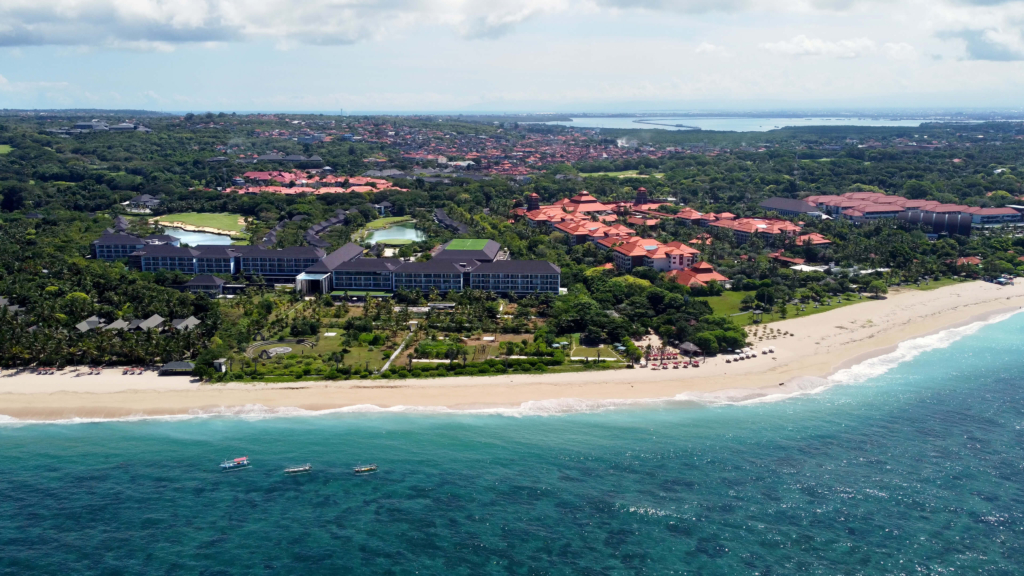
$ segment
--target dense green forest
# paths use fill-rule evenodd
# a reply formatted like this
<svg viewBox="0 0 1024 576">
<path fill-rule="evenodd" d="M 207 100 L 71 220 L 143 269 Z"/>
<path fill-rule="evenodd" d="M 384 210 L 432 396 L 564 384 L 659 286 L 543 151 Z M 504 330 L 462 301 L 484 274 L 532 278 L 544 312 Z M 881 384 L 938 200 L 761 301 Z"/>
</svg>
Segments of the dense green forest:
<svg viewBox="0 0 1024 576">
<path fill-rule="evenodd" d="M 22 310 L 0 316 L 0 364 L 145 363 L 195 357 L 203 347 L 237 355 L 256 333 L 223 327 L 218 303 L 173 289 L 185 279 L 173 274 L 144 274 L 88 258 L 88 245 L 124 211 L 120 204 L 143 192 L 163 200 L 153 215 L 182 212 L 234 213 L 246 217 L 252 243 L 280 223 L 277 247 L 301 245 L 308 225 L 352 209 L 346 222 L 322 236 L 335 249 L 378 214 L 371 204 L 389 201 L 391 215 L 412 217 L 426 238 L 404 250 L 421 253 L 456 236 L 432 220 L 437 207 L 472 229 L 465 237 L 494 238 L 517 259 L 544 259 L 561 266 L 565 296 L 523 299 L 519 323 L 504 322 L 501 329 L 529 332 L 534 341 L 553 341 L 574 333 L 596 342 L 619 342 L 653 332 L 671 341 L 699 341 L 707 352 L 744 346 L 746 333 L 735 320 L 716 314 L 710 303 L 723 287 L 691 289 L 643 267 L 629 275 L 603 268 L 611 256 L 592 245 L 570 246 L 565 236 L 507 217 L 533 191 L 547 204 L 587 190 L 603 201 L 631 200 L 641 185 L 654 197 L 671 199 L 666 212 L 689 206 L 703 212 L 729 211 L 740 216 L 762 216 L 758 203 L 773 195 L 791 198 L 865 190 L 981 207 L 1024 203 L 1024 126 L 1018 122 L 963 125 L 930 124 L 917 128 L 794 128 L 761 133 L 692 133 L 657 130 L 599 131 L 521 124 L 511 129 L 457 118 L 368 118 L 305 116 L 276 117 L 223 114 L 139 117 L 153 132 L 108 132 L 66 135 L 48 131 L 84 119 L 77 115 L 0 116 L 0 294 Z M 809 220 L 804 231 L 824 234 L 833 244 L 818 248 L 757 239 L 742 245 L 715 229 L 702 257 L 731 279 L 733 288 L 776 315 L 796 312 L 786 304 L 870 291 L 872 283 L 913 283 L 923 278 L 1014 274 L 1023 267 L 1024 241 L 1013 229 L 982 230 L 969 237 L 929 238 L 924 231 L 889 221 L 860 226 L 844 221 Z M 233 158 L 273 152 L 319 156 L 340 175 L 357 176 L 374 167 L 407 170 L 416 163 L 406 153 L 443 145 L 465 153 L 464 143 L 476 138 L 513 156 L 514 148 L 547 136 L 568 134 L 583 140 L 596 158 L 567 163 L 555 154 L 533 166 L 529 179 L 489 175 L 485 171 L 445 173 L 443 178 L 404 177 L 392 181 L 400 190 L 326 195 L 224 194 L 234 178 L 249 170 L 291 169 L 276 164 L 235 162 Z M 112 336 L 107 331 L 78 334 L 73 325 L 94 314 L 105 319 L 148 317 L 154 313 L 168 319 L 195 316 L 204 322 L 194 333 Z M 298 120 L 309 130 L 363 134 L 365 138 L 305 144 L 272 134 L 293 129 Z M 687 242 L 706 230 L 668 219 L 656 229 L 637 229 L 644 237 Z M 776 265 L 767 256 L 778 249 L 814 264 L 836 263 L 834 272 L 797 273 Z M 436 331 L 448 334 L 499 329 L 482 321 L 466 321 L 479 311 Z M 596 149 L 621 150 L 621 140 L 629 141 L 630 158 L 602 159 Z M 427 295 L 398 293 L 395 304 L 423 304 Z M 981 257 L 981 268 L 957 266 L 957 257 Z M 852 268 L 889 270 L 862 275 Z M 638 170 L 628 177 L 600 173 Z"/>
</svg>

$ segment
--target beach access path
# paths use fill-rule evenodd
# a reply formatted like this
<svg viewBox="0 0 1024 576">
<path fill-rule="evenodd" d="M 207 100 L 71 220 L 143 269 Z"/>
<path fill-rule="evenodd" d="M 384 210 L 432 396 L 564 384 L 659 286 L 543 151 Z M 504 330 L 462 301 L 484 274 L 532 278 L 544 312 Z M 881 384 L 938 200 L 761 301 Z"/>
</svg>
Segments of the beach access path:
<svg viewBox="0 0 1024 576">
<path fill-rule="evenodd" d="M 73 376 L 67 372 L 51 376 L 5 371 L 0 377 L 0 414 L 20 419 L 118 418 L 141 414 L 156 416 L 253 406 L 323 410 L 364 405 L 386 408 L 399 406 L 444 407 L 455 409 L 482 409 L 519 406 L 532 401 L 574 400 L 594 401 L 670 398 L 688 394 L 720 394 L 723 398 L 740 399 L 789 393 L 810 381 L 893 349 L 901 342 L 1024 308 L 1024 284 L 1003 287 L 983 282 L 970 282 L 928 291 L 908 290 L 888 297 L 811 316 L 772 323 L 771 327 L 794 335 L 751 345 L 757 352 L 770 345 L 776 353 L 737 363 L 726 363 L 724 357 L 711 358 L 701 368 L 661 370 L 627 369 L 580 373 L 459 377 L 417 380 L 354 380 L 350 381 L 204 385 L 185 377 L 160 377 L 150 371 L 140 376 L 122 375 L 120 369 L 107 370 L 102 376 Z"/>
</svg>

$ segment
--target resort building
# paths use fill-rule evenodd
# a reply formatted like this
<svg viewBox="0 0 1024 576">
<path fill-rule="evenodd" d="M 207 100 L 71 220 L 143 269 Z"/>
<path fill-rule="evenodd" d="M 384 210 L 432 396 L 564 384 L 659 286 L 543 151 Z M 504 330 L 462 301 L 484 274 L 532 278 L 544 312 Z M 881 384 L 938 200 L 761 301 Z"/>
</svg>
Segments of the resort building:
<svg viewBox="0 0 1024 576">
<path fill-rule="evenodd" d="M 714 267 L 710 264 L 706 262 L 699 262 L 688 269 L 684 270 L 674 270 L 669 272 L 667 276 L 678 283 L 690 287 L 703 287 L 712 281 L 715 281 L 722 284 L 729 282 L 729 278 L 715 271 Z"/>
<path fill-rule="evenodd" d="M 353 244 L 346 245 L 304 271 L 296 280 L 296 289 L 304 293 L 388 293 L 398 290 L 452 292 L 471 288 L 510 294 L 527 294 L 537 292 L 558 293 L 560 285 L 560 269 L 552 263 L 544 261 L 512 261 L 497 242 L 489 240 L 453 240 L 444 246 L 427 262 L 407 262 L 391 258 L 363 258 L 359 247 Z"/>
<path fill-rule="evenodd" d="M 132 253 L 145 247 L 145 242 L 140 238 L 124 233 L 107 233 L 91 243 L 92 252 L 93 258 L 110 261 L 128 258 Z"/>
<path fill-rule="evenodd" d="M 840 196 L 824 195 L 807 197 L 805 201 L 816 205 L 821 211 L 838 218 L 844 218 L 857 223 L 862 223 L 883 218 L 896 218 L 909 223 L 930 226 L 934 233 L 970 234 L 972 226 L 990 226 L 1023 222 L 1021 213 L 1009 207 L 985 208 L 954 204 L 946 204 L 932 200 L 915 200 L 874 192 L 851 192 Z"/>
<path fill-rule="evenodd" d="M 654 239 L 644 239 L 632 238 L 624 242 L 613 243 L 608 240 L 602 241 L 598 244 L 603 247 L 610 247 L 613 251 L 613 260 L 617 269 L 627 272 L 640 267 L 649 267 L 660 271 L 681 270 L 692 266 L 698 259 L 700 252 L 680 242 L 674 242 L 667 244 L 663 244 Z"/>
<path fill-rule="evenodd" d="M 470 288 L 498 293 L 514 294 L 547 293 L 558 294 L 560 286 L 560 269 L 549 262 L 543 261 L 504 261 L 482 264 L 470 272 Z"/>
<path fill-rule="evenodd" d="M 212 297 L 216 297 L 222 295 L 226 281 L 218 277 L 207 274 L 203 274 L 195 277 L 184 285 L 186 290 L 193 293 L 204 293 Z"/>
<path fill-rule="evenodd" d="M 200 251 L 192 248 L 179 247 L 163 244 L 159 244 L 145 247 L 132 253 L 129 257 L 129 267 L 146 272 L 154 272 L 163 270 L 180 272 L 190 274 L 196 274 L 196 258 Z"/>
</svg>

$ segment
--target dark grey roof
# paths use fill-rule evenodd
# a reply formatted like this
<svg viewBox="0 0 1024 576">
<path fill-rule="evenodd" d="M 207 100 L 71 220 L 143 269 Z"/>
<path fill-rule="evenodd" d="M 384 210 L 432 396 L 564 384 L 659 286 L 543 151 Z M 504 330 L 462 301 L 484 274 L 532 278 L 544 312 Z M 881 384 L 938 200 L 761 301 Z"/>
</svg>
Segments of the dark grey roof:
<svg viewBox="0 0 1024 576">
<path fill-rule="evenodd" d="M 194 363 L 183 361 L 174 361 L 166 364 L 160 368 L 160 372 L 177 372 L 192 371 L 194 368 Z"/>
<path fill-rule="evenodd" d="M 144 330 L 154 329 L 158 327 L 163 324 L 164 320 L 161 316 L 154 314 L 154 315 L 138 324 L 137 328 Z"/>
<path fill-rule="evenodd" d="M 235 250 L 230 246 L 218 245 L 198 245 L 193 250 L 197 252 L 196 256 L 200 258 L 232 258 L 238 256 L 239 252 Z"/>
<path fill-rule="evenodd" d="M 403 263 L 394 272 L 399 273 L 460 273 L 472 270 L 480 263 L 474 260 L 460 260 L 457 262 L 453 260 L 439 259 L 435 258 L 426 262 L 415 262 Z M 466 264 L 465 268 L 459 265 Z"/>
<path fill-rule="evenodd" d="M 286 247 L 281 249 L 268 249 L 261 246 L 250 246 L 246 247 L 238 246 L 234 248 L 247 248 L 239 252 L 245 257 L 290 258 L 313 258 L 320 259 L 325 256 L 324 251 L 318 248 L 307 246 Z"/>
<path fill-rule="evenodd" d="M 363 247 L 353 243 L 348 243 L 325 257 L 319 262 L 308 268 L 305 272 L 328 272 L 333 270 L 340 265 L 355 260 L 361 256 L 363 252 Z"/>
<path fill-rule="evenodd" d="M 217 286 L 222 285 L 226 282 L 218 277 L 211 275 L 197 275 L 186 283 L 185 286 L 206 286 L 215 285 Z"/>
<path fill-rule="evenodd" d="M 104 321 L 100 319 L 96 316 L 93 316 L 85 320 L 75 326 L 80 332 L 86 332 L 94 328 L 101 327 L 104 325 Z"/>
<path fill-rule="evenodd" d="M 104 245 L 144 245 L 144 241 L 137 237 L 123 233 L 113 233 L 111 234 L 105 234 L 93 242 L 93 244 Z"/>
<path fill-rule="evenodd" d="M 773 197 L 761 202 L 759 206 L 766 210 L 777 210 L 804 213 L 819 212 L 817 206 L 803 200 L 792 199 L 777 197 Z"/>
<path fill-rule="evenodd" d="M 434 215 L 435 219 L 443 226 L 462 235 L 468 233 L 470 229 L 468 225 L 456 221 L 450 218 L 443 209 L 439 208 L 435 210 Z"/>
<path fill-rule="evenodd" d="M 201 321 L 193 316 L 188 317 L 190 318 L 184 319 L 177 319 L 173 320 L 171 324 L 173 329 L 180 330 L 189 330 L 201 324 Z"/>
<path fill-rule="evenodd" d="M 178 247 L 168 244 L 158 244 L 154 245 L 149 245 L 133 253 L 133 255 L 141 256 L 160 257 L 182 257 L 187 258 L 194 257 L 199 254 L 199 250 L 190 248 Z"/>
<path fill-rule="evenodd" d="M 472 271 L 475 273 L 481 273 L 494 274 L 498 273 L 519 274 L 560 274 L 560 268 L 552 263 L 544 260 L 506 260 L 484 263 L 482 263 Z"/>
<path fill-rule="evenodd" d="M 484 248 L 480 250 L 451 250 L 447 248 L 450 243 L 444 245 L 443 249 L 434 256 L 434 259 L 442 259 L 466 261 L 468 259 L 483 261 L 493 261 L 496 257 L 501 248 L 500 244 L 492 240 L 488 240 Z"/>
<path fill-rule="evenodd" d="M 123 330 L 129 328 L 129 323 L 123 320 L 117 320 L 103 328 L 103 330 L 107 331 L 114 330 Z"/>
<path fill-rule="evenodd" d="M 339 263 L 329 270 L 315 270 L 309 269 L 315 272 L 319 272 L 332 270 L 360 272 L 364 271 L 371 272 L 373 271 L 384 272 L 394 271 L 401 264 L 399 260 L 395 259 L 365 258 L 358 258 L 353 260 Z"/>
</svg>

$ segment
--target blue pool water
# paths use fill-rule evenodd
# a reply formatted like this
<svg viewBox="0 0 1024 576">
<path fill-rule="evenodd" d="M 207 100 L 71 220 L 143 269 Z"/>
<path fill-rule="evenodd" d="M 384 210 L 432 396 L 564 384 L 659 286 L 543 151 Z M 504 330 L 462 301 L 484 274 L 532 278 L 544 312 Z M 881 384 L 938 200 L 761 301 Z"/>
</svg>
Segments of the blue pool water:
<svg viewBox="0 0 1024 576">
<path fill-rule="evenodd" d="M 835 378 L 845 384 L 784 401 L 725 404 L 676 401 L 553 416 L 509 415 L 370 412 L 271 418 L 203 417 L 186 420 L 0 425 L 0 574 L 782 574 L 1020 574 L 1024 565 L 1024 314 L 979 329 L 928 339 Z M 243 455 L 251 457 L 253 468 L 224 474 L 216 468 L 221 459 Z M 284 466 L 312 462 L 313 474 L 284 478 Z M 350 467 L 372 461 L 381 467 L 377 474 L 356 478 Z"/>
</svg>

